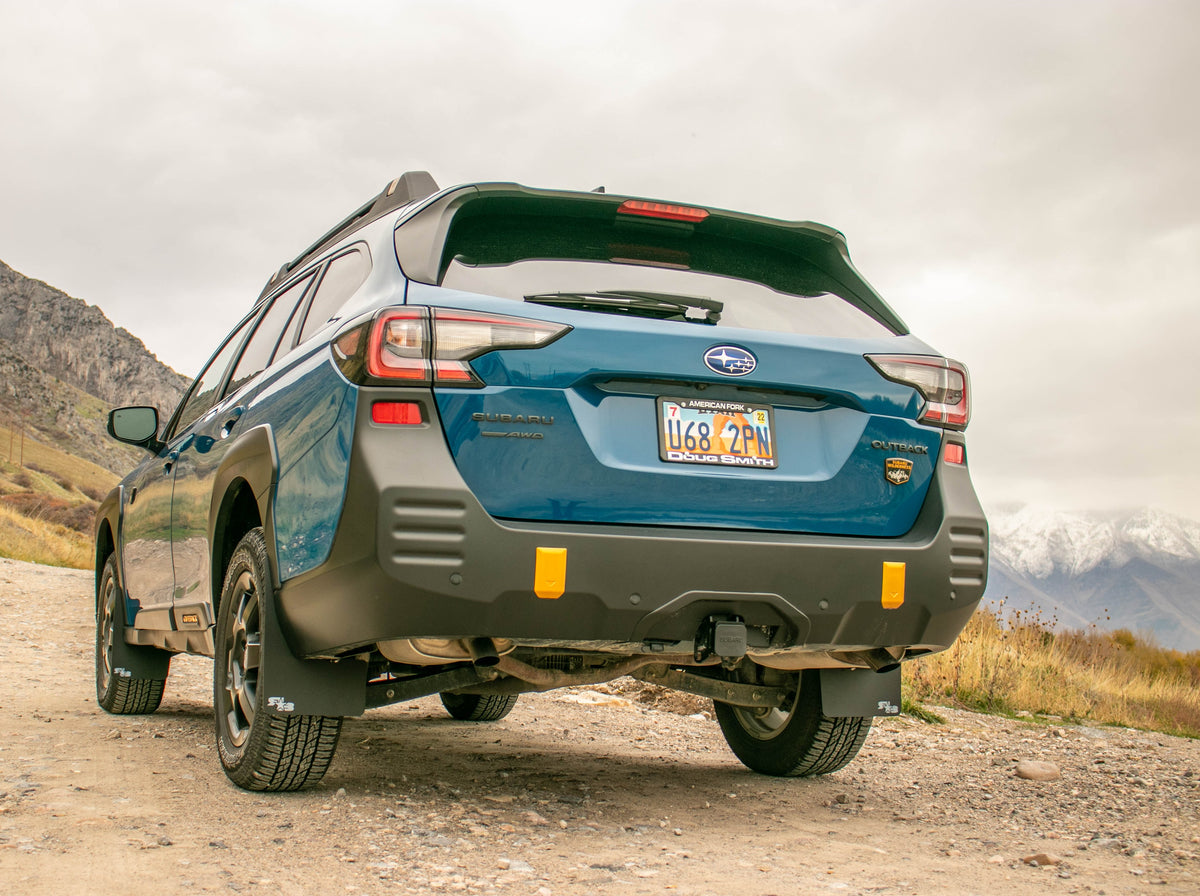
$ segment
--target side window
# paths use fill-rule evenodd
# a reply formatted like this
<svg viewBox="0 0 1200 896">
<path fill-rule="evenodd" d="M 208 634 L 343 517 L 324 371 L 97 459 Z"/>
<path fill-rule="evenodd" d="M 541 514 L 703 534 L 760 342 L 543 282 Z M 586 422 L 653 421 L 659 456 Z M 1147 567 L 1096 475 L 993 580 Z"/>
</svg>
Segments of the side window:
<svg viewBox="0 0 1200 896">
<path fill-rule="evenodd" d="M 217 403 L 220 388 L 225 374 L 241 346 L 245 336 L 256 318 L 252 315 L 229 337 L 217 354 L 197 378 L 184 404 L 177 415 L 171 437 L 181 432 L 201 417 Z"/>
<path fill-rule="evenodd" d="M 231 393 L 268 366 L 283 330 L 290 320 L 306 289 L 313 279 L 310 275 L 292 286 L 275 298 L 253 333 L 234 370 L 226 393 Z"/>
<path fill-rule="evenodd" d="M 303 342 L 334 316 L 366 279 L 371 269 L 370 258 L 364 250 L 355 249 L 333 259 L 329 264 L 312 300 L 303 324 L 299 341 Z"/>
</svg>

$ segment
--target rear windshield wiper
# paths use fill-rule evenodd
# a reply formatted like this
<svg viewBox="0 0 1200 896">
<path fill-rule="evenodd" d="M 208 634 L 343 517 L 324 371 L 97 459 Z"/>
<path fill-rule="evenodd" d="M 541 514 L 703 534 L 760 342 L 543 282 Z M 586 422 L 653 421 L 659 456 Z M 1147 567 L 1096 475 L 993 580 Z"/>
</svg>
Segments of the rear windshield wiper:
<svg viewBox="0 0 1200 896">
<path fill-rule="evenodd" d="M 593 292 L 562 292 L 527 295 L 523 298 L 528 302 L 559 307 L 566 307 L 610 313 L 620 313 L 674 320 L 684 320 L 697 323 L 716 324 L 720 319 L 723 308 L 723 302 L 704 297 L 641 291 L 597 291 Z"/>
</svg>

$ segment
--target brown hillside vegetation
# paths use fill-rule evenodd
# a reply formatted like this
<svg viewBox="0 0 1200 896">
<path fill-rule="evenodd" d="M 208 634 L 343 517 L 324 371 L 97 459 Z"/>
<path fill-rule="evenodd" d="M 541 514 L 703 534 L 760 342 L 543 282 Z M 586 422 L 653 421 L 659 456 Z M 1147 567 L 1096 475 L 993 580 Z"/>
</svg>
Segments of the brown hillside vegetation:
<svg viewBox="0 0 1200 896">
<path fill-rule="evenodd" d="M 1009 715 L 1030 714 L 1061 720 L 1086 721 L 1159 731 L 1200 739 L 1200 650 L 1186 653 L 1157 646 L 1151 640 L 1125 630 L 1105 631 L 1094 626 L 1087 630 L 1054 631 L 1050 623 L 1018 612 L 1005 620 L 989 610 L 979 610 L 951 650 L 906 665 L 905 695 L 915 710 L 923 701 Z"/>
<path fill-rule="evenodd" d="M 43 443 L 27 432 L 0 426 L 0 556 L 50 565 L 89 568 L 92 562 L 92 525 L 98 502 L 116 483 L 117 475 L 90 462 Z"/>
</svg>

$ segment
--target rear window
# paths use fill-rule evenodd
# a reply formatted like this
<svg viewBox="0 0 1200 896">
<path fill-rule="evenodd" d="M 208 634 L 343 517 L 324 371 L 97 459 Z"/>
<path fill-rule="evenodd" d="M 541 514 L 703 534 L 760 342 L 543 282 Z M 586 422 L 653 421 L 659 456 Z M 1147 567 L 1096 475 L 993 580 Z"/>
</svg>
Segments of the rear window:
<svg viewBox="0 0 1200 896">
<path fill-rule="evenodd" d="M 873 337 L 895 332 L 859 304 L 848 290 L 801 255 L 785 249 L 747 240 L 694 232 L 692 227 L 577 218 L 489 215 L 456 220 L 444 248 L 440 286 L 528 302 L 684 321 L 688 324 L 755 329 L 837 337 Z M 669 304 L 676 299 L 688 310 L 674 313 Z"/>
</svg>

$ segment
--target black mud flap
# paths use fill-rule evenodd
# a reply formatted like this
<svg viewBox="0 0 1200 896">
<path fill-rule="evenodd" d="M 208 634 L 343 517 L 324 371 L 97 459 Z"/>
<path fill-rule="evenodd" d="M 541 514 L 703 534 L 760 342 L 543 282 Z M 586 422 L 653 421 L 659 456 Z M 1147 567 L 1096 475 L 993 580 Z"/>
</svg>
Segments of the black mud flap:
<svg viewBox="0 0 1200 896">
<path fill-rule="evenodd" d="M 165 650 L 150 646 L 130 644 L 124 640 L 124 627 L 113 640 L 111 661 L 113 674 L 119 677 L 146 680 L 165 681 L 168 677 L 170 660 L 173 654 Z M 124 614 L 123 606 L 118 612 L 119 617 Z"/>
<path fill-rule="evenodd" d="M 894 716 L 901 713 L 901 669 L 897 668 L 888 672 L 879 673 L 864 669 L 820 669 L 820 678 L 823 715 L 833 717 L 853 717 Z"/>
<path fill-rule="evenodd" d="M 297 658 L 289 646 L 279 623 L 274 599 L 259 602 L 263 609 L 262 630 L 262 654 L 258 687 L 266 696 L 267 710 L 274 713 L 331 716 L 357 716 L 365 712 L 368 665 L 359 659 L 332 660 L 308 660 Z"/>
</svg>

